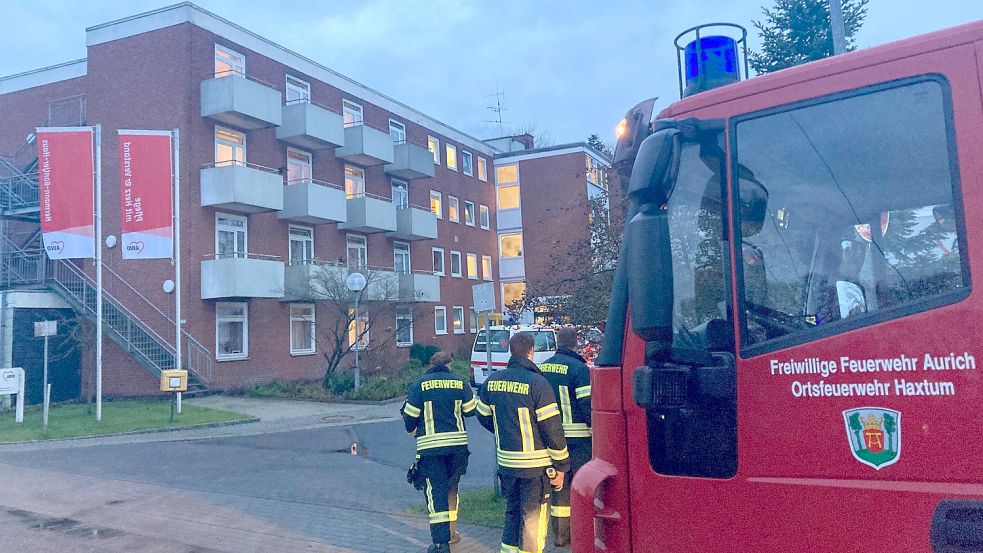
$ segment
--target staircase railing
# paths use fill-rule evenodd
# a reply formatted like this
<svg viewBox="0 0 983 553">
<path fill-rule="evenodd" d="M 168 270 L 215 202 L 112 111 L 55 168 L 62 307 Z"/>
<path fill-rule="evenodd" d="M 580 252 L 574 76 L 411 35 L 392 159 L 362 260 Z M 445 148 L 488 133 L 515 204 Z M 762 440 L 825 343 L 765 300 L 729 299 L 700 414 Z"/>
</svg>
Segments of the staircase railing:
<svg viewBox="0 0 983 553">
<path fill-rule="evenodd" d="M 0 177 L 0 209 L 7 211 L 20 209 L 35 208 L 39 207 L 40 200 L 38 180 L 36 175 L 17 175 L 6 177 Z"/>
</svg>

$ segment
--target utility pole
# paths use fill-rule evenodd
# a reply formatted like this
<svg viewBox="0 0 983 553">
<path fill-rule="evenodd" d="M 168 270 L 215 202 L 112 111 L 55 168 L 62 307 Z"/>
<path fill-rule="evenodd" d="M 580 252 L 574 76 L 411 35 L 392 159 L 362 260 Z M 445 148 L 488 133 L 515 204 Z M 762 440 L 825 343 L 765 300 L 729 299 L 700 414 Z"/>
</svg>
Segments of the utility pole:
<svg viewBox="0 0 983 553">
<path fill-rule="evenodd" d="M 833 55 L 839 55 L 845 53 L 846 47 L 845 29 L 842 11 L 841 0 L 829 0 L 830 18 L 833 42 Z"/>
</svg>

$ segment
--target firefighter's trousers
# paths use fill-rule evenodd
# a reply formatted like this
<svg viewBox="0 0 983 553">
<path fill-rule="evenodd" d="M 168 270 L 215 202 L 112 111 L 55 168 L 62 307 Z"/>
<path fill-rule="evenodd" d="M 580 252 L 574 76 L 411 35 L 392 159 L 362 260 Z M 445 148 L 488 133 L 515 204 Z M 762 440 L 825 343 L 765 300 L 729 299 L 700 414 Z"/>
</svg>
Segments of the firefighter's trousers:
<svg viewBox="0 0 983 553">
<path fill-rule="evenodd" d="M 524 478 L 500 474 L 502 493 L 506 501 L 506 508 L 501 553 L 540 553 L 544 550 L 549 517 L 547 508 L 552 489 L 544 471 L 540 477 Z"/>
<path fill-rule="evenodd" d="M 578 470 L 591 460 L 592 452 L 591 438 L 567 438 L 568 449 L 570 457 L 571 468 L 565 476 L 563 487 L 560 491 L 554 491 L 551 500 L 550 512 L 551 516 L 558 519 L 563 518 L 569 519 L 571 511 L 571 486 L 573 478 Z"/>
<path fill-rule="evenodd" d="M 461 452 L 443 455 L 432 455 L 422 456 L 417 463 L 418 469 L 425 480 L 424 492 L 426 497 L 432 541 L 436 544 L 448 544 L 451 538 L 451 525 L 456 526 L 458 507 L 458 485 L 467 468 L 469 452 L 462 448 Z"/>
</svg>

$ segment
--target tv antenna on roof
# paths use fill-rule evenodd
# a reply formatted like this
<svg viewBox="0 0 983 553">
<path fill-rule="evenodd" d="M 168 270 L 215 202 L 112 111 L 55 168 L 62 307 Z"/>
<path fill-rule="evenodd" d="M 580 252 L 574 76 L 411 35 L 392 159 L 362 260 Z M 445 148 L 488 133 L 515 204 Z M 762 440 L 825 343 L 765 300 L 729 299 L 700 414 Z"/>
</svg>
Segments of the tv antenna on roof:
<svg viewBox="0 0 983 553">
<path fill-rule="evenodd" d="M 501 130 L 503 126 L 510 123 L 502 121 L 502 112 L 508 110 L 508 108 L 502 107 L 502 102 L 504 98 L 504 92 L 499 91 L 485 96 L 487 98 L 495 97 L 495 106 L 486 106 L 487 108 L 495 113 L 495 119 L 491 120 L 485 120 L 482 122 L 497 124 Z"/>
</svg>

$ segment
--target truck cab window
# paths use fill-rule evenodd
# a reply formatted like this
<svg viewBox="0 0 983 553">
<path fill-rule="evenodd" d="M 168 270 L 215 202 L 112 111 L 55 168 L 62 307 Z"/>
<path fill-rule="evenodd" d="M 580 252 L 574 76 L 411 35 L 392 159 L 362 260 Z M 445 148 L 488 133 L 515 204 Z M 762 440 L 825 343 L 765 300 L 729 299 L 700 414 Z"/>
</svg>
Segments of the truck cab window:
<svg viewBox="0 0 983 553">
<path fill-rule="evenodd" d="M 741 244 L 735 251 L 744 258 L 738 283 L 745 317 L 742 343 L 752 354 L 951 303 L 968 294 L 969 280 L 965 270 L 962 228 L 958 221 L 959 207 L 947 89 L 942 81 L 925 78 L 875 87 L 741 119 L 736 125 L 738 198 Z"/>
</svg>

